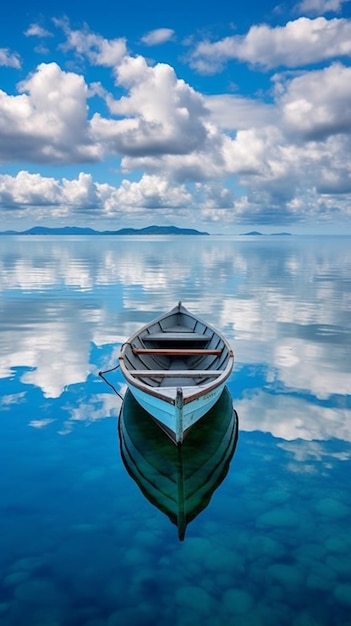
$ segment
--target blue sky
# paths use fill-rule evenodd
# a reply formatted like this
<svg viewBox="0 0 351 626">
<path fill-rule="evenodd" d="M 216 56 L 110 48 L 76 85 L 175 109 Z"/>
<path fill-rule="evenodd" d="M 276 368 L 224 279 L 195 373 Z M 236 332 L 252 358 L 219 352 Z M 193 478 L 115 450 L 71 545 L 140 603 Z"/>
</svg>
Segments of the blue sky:
<svg viewBox="0 0 351 626">
<path fill-rule="evenodd" d="M 287 230 L 298 233 L 351 233 L 351 0 L 307 0 L 279 4 L 267 1 L 242 4 L 218 0 L 214 3 L 179 0 L 176 4 L 135 0 L 126 7 L 101 0 L 97 2 L 62 2 L 58 4 L 39 1 L 9 4 L 0 24 L 0 228 L 21 230 L 34 225 L 86 225 L 97 229 L 146 226 L 152 224 L 172 224 L 203 229 L 213 233 L 239 233 L 255 228 L 267 233 Z"/>
</svg>

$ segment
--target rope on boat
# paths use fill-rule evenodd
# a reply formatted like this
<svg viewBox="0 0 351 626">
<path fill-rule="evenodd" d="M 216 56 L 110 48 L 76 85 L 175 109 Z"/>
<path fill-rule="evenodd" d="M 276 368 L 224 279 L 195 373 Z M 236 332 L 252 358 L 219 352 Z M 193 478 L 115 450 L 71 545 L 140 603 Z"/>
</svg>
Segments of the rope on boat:
<svg viewBox="0 0 351 626">
<path fill-rule="evenodd" d="M 103 371 L 99 371 L 99 376 L 103 379 L 106 384 L 110 386 L 113 390 L 120 398 L 123 402 L 123 397 L 121 394 L 115 387 L 104 375 L 110 372 L 117 370 L 120 366 L 119 362 L 116 366 L 108 370 Z"/>
<path fill-rule="evenodd" d="M 119 396 L 123 402 L 124 398 L 114 386 L 104 375 L 113 371 L 117 370 L 120 366 L 119 362 L 116 366 L 110 369 L 103 371 L 99 371 L 99 376 L 103 379 L 105 383 L 111 387 L 115 393 Z M 121 345 L 120 351 L 126 345 L 131 345 L 131 344 L 128 340 Z"/>
</svg>

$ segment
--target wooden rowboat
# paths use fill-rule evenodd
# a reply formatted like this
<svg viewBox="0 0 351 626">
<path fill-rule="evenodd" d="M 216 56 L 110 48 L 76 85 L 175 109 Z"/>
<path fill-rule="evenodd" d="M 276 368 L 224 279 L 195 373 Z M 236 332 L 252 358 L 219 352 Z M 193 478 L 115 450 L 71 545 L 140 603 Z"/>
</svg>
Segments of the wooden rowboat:
<svg viewBox="0 0 351 626">
<path fill-rule="evenodd" d="M 177 447 L 165 435 L 134 398 L 130 390 L 126 391 L 119 418 L 119 434 L 121 455 L 125 468 L 146 498 L 169 518 L 178 528 L 178 538 L 184 540 L 187 525 L 207 507 L 214 493 L 226 476 L 235 451 L 238 437 L 238 416 L 233 407 L 232 398 L 226 386 L 215 405 L 191 431 L 183 444 Z"/>
<path fill-rule="evenodd" d="M 122 345 L 119 357 L 121 371 L 136 400 L 157 422 L 176 444 L 180 444 L 191 427 L 209 411 L 219 398 L 232 371 L 234 362 L 233 352 L 228 342 L 220 333 L 186 309 L 182 304 L 178 303 L 172 310 L 146 325 L 135 333 Z"/>
</svg>

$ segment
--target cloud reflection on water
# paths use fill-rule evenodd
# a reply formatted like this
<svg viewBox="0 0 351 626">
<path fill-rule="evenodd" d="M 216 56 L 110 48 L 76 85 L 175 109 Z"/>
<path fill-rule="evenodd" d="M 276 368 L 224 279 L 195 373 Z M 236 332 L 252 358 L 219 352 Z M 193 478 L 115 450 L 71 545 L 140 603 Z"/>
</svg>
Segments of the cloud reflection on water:
<svg viewBox="0 0 351 626">
<path fill-rule="evenodd" d="M 0 377 L 5 380 L 18 375 L 22 391 L 37 387 L 47 399 L 60 398 L 71 385 L 85 383 L 89 394 L 90 375 L 113 363 L 118 346 L 138 327 L 181 300 L 192 310 L 222 330 L 232 343 L 236 356 L 236 364 L 230 385 L 241 417 L 241 428 L 245 430 L 265 430 L 285 439 L 325 439 L 335 436 L 351 441 L 350 375 L 351 313 L 351 251 L 348 238 L 247 238 L 243 237 L 157 238 L 22 238 L 2 237 L 0 259 L 0 344 L 1 352 Z M 70 420 L 85 419 L 84 401 L 79 409 L 72 409 Z M 251 374 L 245 378 L 238 384 L 238 372 L 249 366 Z M 111 409 L 90 408 L 90 415 Z M 255 382 L 257 368 L 261 374 Z"/>
</svg>

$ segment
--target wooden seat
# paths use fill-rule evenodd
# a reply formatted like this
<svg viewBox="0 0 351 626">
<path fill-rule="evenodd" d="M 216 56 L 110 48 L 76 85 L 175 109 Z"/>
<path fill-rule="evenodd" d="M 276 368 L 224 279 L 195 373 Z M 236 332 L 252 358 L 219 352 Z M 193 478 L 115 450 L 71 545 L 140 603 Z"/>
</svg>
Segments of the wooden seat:
<svg viewBox="0 0 351 626">
<path fill-rule="evenodd" d="M 194 342 L 200 341 L 205 342 L 210 340 L 210 338 L 204 335 L 191 332 L 159 332 L 157 333 L 147 334 L 140 337 L 144 341 L 158 342 L 167 341 L 165 342 L 172 341 L 182 342 L 185 341 Z"/>
<path fill-rule="evenodd" d="M 174 369 L 166 370 L 129 370 L 130 374 L 136 377 L 165 377 L 180 378 L 184 377 L 189 378 L 216 377 L 220 376 L 223 372 L 223 370 L 172 370 Z"/>
<path fill-rule="evenodd" d="M 170 356 L 184 356 L 219 355 L 222 353 L 222 349 L 208 349 L 194 348 L 196 349 L 188 348 L 139 348 L 135 346 L 132 346 L 133 352 L 135 354 L 142 354 Z"/>
</svg>

